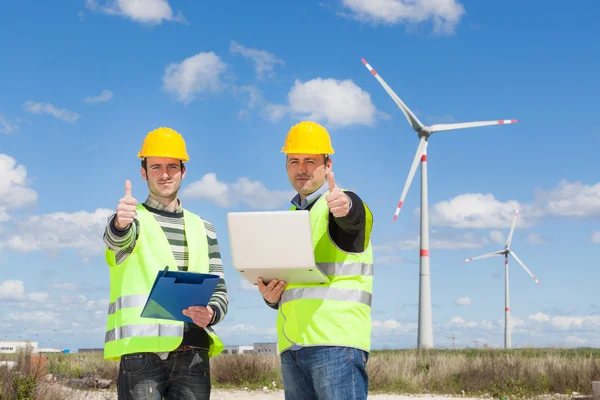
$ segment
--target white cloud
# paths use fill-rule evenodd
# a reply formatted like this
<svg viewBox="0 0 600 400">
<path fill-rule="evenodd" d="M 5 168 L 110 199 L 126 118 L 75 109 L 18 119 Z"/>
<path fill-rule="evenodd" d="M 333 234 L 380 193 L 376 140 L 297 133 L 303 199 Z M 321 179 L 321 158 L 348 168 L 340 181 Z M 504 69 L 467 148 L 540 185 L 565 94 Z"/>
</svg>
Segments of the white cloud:
<svg viewBox="0 0 600 400">
<path fill-rule="evenodd" d="M 9 313 L 7 317 L 8 320 L 20 321 L 31 322 L 35 322 L 39 324 L 47 324 L 58 325 L 58 320 L 59 314 L 55 312 L 49 311 L 31 311 L 33 312 L 15 313 Z"/>
<path fill-rule="evenodd" d="M 568 342 L 577 345 L 584 345 L 586 342 L 586 340 L 575 336 L 569 336 L 567 339 Z"/>
<path fill-rule="evenodd" d="M 448 250 L 471 249 L 475 249 L 480 248 L 489 243 L 489 239 L 471 233 L 459 234 L 449 235 L 451 234 L 443 234 L 432 231 L 430 235 L 430 250 Z M 376 251 L 380 253 L 390 252 L 396 250 L 415 250 L 420 248 L 420 234 L 417 237 L 409 239 L 402 239 L 397 241 L 385 243 L 375 246 Z"/>
<path fill-rule="evenodd" d="M 215 173 L 207 173 L 199 180 L 192 183 L 182 190 L 182 196 L 191 199 L 206 200 L 215 204 L 221 207 L 230 207 L 240 203 L 254 209 L 272 209 L 279 208 L 288 203 L 296 192 L 292 190 L 273 190 L 269 189 L 262 183 L 258 181 L 253 181 L 243 176 L 233 183 L 224 183 L 219 181 Z"/>
<path fill-rule="evenodd" d="M 19 280 L 8 280 L 0 283 L 0 299 L 16 300 L 20 300 L 24 298 L 25 290 L 23 282 Z"/>
<path fill-rule="evenodd" d="M 477 322 L 471 321 L 465 321 L 463 318 L 459 317 L 453 317 L 450 322 L 451 325 L 468 328 L 474 328 L 478 326 Z"/>
<path fill-rule="evenodd" d="M 529 320 L 530 319 L 537 322 L 546 322 L 550 321 L 550 317 L 546 314 L 539 312 L 537 313 L 529 316 Z"/>
<path fill-rule="evenodd" d="M 593 243 L 600 243 L 600 231 L 595 231 L 597 232 L 593 232 L 590 238 L 590 241 Z"/>
<path fill-rule="evenodd" d="M 417 264 L 416 262 L 407 260 L 403 257 L 397 256 L 386 255 L 382 256 L 379 256 L 375 257 L 374 264 L 377 265 L 390 265 L 411 264 Z"/>
<path fill-rule="evenodd" d="M 491 330 L 494 329 L 494 326 L 492 322 L 487 320 L 484 320 L 479 323 L 479 326 L 483 329 Z"/>
<path fill-rule="evenodd" d="M 550 192 L 541 191 L 537 191 L 536 196 L 536 202 L 541 203 L 546 213 L 549 215 L 561 217 L 577 217 L 581 218 L 592 217 L 600 217 L 600 183 L 593 185 L 586 185 L 580 182 L 570 182 L 566 180 L 559 181 L 558 187 Z"/>
<path fill-rule="evenodd" d="M 49 114 L 59 119 L 69 122 L 75 122 L 81 117 L 78 113 L 64 109 L 58 109 L 50 103 L 46 103 L 36 102 L 29 100 L 24 103 L 24 108 L 29 112 L 35 114 Z"/>
<path fill-rule="evenodd" d="M 78 249 L 84 258 L 101 253 L 104 249 L 104 244 L 102 240 L 102 233 L 105 227 L 107 217 L 113 211 L 108 209 L 98 209 L 93 212 L 80 211 L 71 213 L 59 212 L 33 216 L 26 219 L 17 221 L 13 231 L 8 231 L 3 234 L 2 246 L 21 252 L 27 252 L 43 250 L 53 252 L 59 249 Z"/>
<path fill-rule="evenodd" d="M 549 192 L 538 190 L 535 194 L 535 201 L 531 204 L 519 205 L 517 201 L 512 200 L 504 202 L 495 199 L 494 194 L 468 193 L 457 196 L 449 200 L 438 202 L 431 207 L 430 214 L 430 221 L 432 225 L 449 226 L 456 228 L 510 228 L 516 208 L 521 207 L 516 226 L 526 228 L 536 224 L 543 216 L 551 216 L 567 218 L 581 218 L 600 217 L 600 183 L 588 185 L 578 182 L 569 182 L 564 180 L 558 183 L 557 188 Z M 530 235 L 529 240 L 531 244 L 540 244 L 547 241 L 538 235 Z M 414 212 L 418 213 L 418 209 Z"/>
<path fill-rule="evenodd" d="M 372 126 L 377 115 L 377 111 L 371 100 L 370 94 L 359 87 L 351 80 L 342 80 L 317 78 L 306 82 L 296 80 L 288 95 L 288 105 L 270 105 L 267 109 L 273 121 L 277 120 L 287 113 L 292 113 L 297 118 L 314 120 L 322 122 L 331 127 L 343 127 L 351 125 L 363 125 Z"/>
<path fill-rule="evenodd" d="M 247 324 L 242 324 L 228 325 L 224 324 L 219 326 L 219 334 L 233 335 L 237 334 L 252 335 L 276 335 L 276 327 L 264 328 L 260 328 L 253 325 Z"/>
<path fill-rule="evenodd" d="M 417 327 L 417 323 L 412 323 L 404 324 L 393 319 L 388 319 L 383 321 L 377 320 L 372 321 L 373 334 L 394 333 L 408 333 L 415 332 Z"/>
<path fill-rule="evenodd" d="M 5 134 L 11 134 L 11 133 L 19 131 L 19 127 L 17 125 L 9 123 L 7 119 L 1 114 L 0 115 L 0 133 Z"/>
<path fill-rule="evenodd" d="M 453 33 L 461 18 L 465 13 L 463 5 L 454 0 L 342 0 L 342 4 L 351 11 L 351 17 L 364 22 L 387 24 L 417 24 L 431 19 L 433 25 L 433 29 L 436 34 L 449 34 Z"/>
<path fill-rule="evenodd" d="M 107 89 L 105 89 L 97 96 L 93 96 L 85 97 L 84 100 L 87 104 L 92 104 L 108 102 L 113 96 L 113 92 Z"/>
<path fill-rule="evenodd" d="M 43 303 L 49 300 L 49 294 L 44 292 L 32 292 L 27 295 L 28 300 L 34 303 Z"/>
<path fill-rule="evenodd" d="M 597 330 L 600 325 L 600 316 L 556 316 L 551 319 L 551 323 L 553 327 L 563 330 L 582 329 L 595 329 Z"/>
<path fill-rule="evenodd" d="M 510 228 L 517 208 L 520 204 L 515 201 L 500 202 L 492 194 L 469 193 L 457 196 L 449 200 L 436 203 L 431 207 L 430 214 L 430 220 L 433 225 L 448 226 L 458 228 Z M 517 222 L 517 226 L 522 227 L 528 227 L 532 225 L 535 218 L 540 216 L 540 212 L 533 207 L 527 206 L 521 206 L 521 210 Z"/>
<path fill-rule="evenodd" d="M 266 76 L 273 76 L 273 70 L 276 64 L 285 65 L 284 61 L 273 54 L 264 50 L 246 47 L 233 40 L 230 43 L 230 52 L 241 55 L 252 60 L 255 66 L 255 70 L 258 77 L 262 78 Z"/>
<path fill-rule="evenodd" d="M 499 231 L 491 231 L 490 234 L 490 238 L 494 243 L 503 244 L 507 241 L 506 240 L 504 235 L 505 234 Z"/>
<path fill-rule="evenodd" d="M 525 326 L 525 321 L 521 318 L 511 314 L 510 319 L 510 324 L 511 328 L 516 328 L 521 326 Z M 502 319 L 497 321 L 499 325 L 500 325 L 503 329 L 505 325 L 505 321 L 504 318 Z"/>
<path fill-rule="evenodd" d="M 134 21 L 149 24 L 160 24 L 164 20 L 168 21 L 185 22 L 185 19 L 181 13 L 175 16 L 167 0 L 99 0 L 86 0 L 86 7 L 91 10 L 103 13 L 109 15 L 115 15 L 129 18 Z"/>
<path fill-rule="evenodd" d="M 546 239 L 544 239 L 541 235 L 533 233 L 531 234 L 529 234 L 527 239 L 530 244 L 539 245 L 544 244 L 546 243 Z"/>
<path fill-rule="evenodd" d="M 36 204 L 38 199 L 37 194 L 34 190 L 28 187 L 27 172 L 26 168 L 22 165 L 17 165 L 16 160 L 8 155 L 0 154 L 0 222 L 6 221 L 11 219 L 9 209 L 21 208 Z"/>
<path fill-rule="evenodd" d="M 288 111 L 288 107 L 284 105 L 274 104 L 270 104 L 266 105 L 266 110 L 268 117 L 271 121 L 277 121 L 284 117 L 285 115 Z"/>
<path fill-rule="evenodd" d="M 79 286 L 79 284 L 75 283 L 57 283 L 52 285 L 52 288 L 64 291 L 73 291 L 78 290 Z"/>
<path fill-rule="evenodd" d="M 221 76 L 228 67 L 214 52 L 202 52 L 185 59 L 179 63 L 172 63 L 165 68 L 165 72 L 163 78 L 163 86 L 166 91 L 174 96 L 179 101 L 187 104 L 196 99 L 199 94 L 206 93 L 217 93 L 224 89 L 225 83 L 221 80 Z"/>
<path fill-rule="evenodd" d="M 472 301 L 470 297 L 463 297 L 459 298 L 454 302 L 458 305 L 471 305 L 472 303 Z"/>
</svg>

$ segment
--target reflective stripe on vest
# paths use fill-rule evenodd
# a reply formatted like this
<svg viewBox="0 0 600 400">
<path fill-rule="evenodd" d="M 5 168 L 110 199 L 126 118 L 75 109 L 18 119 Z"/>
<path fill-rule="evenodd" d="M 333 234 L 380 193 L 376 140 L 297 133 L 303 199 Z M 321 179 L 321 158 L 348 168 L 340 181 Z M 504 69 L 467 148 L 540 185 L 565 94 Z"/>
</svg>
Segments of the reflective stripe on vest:
<svg viewBox="0 0 600 400">
<path fill-rule="evenodd" d="M 114 314 L 118 311 L 125 308 L 144 307 L 148 298 L 148 295 L 126 295 L 118 298 L 113 302 L 109 304 L 108 313 L 109 315 Z"/>
<path fill-rule="evenodd" d="M 105 335 L 105 341 L 107 342 L 131 337 L 176 336 L 181 336 L 183 332 L 183 326 L 171 324 L 136 324 L 132 325 L 126 325 L 107 331 Z"/>
<path fill-rule="evenodd" d="M 350 302 L 357 302 L 371 307 L 372 294 L 368 292 L 360 290 L 345 289 L 333 287 L 306 287 L 304 288 L 294 288 L 284 291 L 281 298 L 281 304 L 295 300 L 304 299 L 309 299 L 332 300 Z"/>
<path fill-rule="evenodd" d="M 365 276 L 373 276 L 373 264 L 362 263 L 356 262 L 345 263 L 339 262 L 334 263 L 317 263 L 317 266 L 322 270 L 324 274 L 328 275 L 343 276 L 354 276 L 358 275 Z"/>
</svg>

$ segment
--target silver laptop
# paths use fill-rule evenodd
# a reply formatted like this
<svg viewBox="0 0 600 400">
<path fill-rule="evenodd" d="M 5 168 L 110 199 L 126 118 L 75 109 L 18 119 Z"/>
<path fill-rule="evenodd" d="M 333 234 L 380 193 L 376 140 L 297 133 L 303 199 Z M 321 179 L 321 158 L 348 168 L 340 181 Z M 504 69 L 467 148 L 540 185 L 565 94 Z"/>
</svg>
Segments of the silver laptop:
<svg viewBox="0 0 600 400">
<path fill-rule="evenodd" d="M 258 284 L 257 278 L 261 277 L 265 283 L 273 279 L 282 280 L 289 284 L 298 283 L 326 283 L 330 281 L 315 263 L 309 212 L 305 210 L 290 211 L 232 212 L 227 214 L 229 238 L 233 266 L 243 277 L 253 284 Z"/>
</svg>

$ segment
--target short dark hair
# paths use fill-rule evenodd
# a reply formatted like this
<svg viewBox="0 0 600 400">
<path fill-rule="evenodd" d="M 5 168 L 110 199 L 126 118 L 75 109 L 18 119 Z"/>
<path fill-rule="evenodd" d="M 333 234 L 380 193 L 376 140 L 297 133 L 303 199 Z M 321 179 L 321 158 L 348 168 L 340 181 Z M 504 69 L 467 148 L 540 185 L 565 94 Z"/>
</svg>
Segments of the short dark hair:
<svg viewBox="0 0 600 400">
<path fill-rule="evenodd" d="M 324 157 L 324 164 L 328 164 L 327 163 L 330 158 L 328 154 L 322 154 Z M 286 156 L 286 162 L 287 160 L 289 155 L 287 153 Z"/>
<path fill-rule="evenodd" d="M 146 158 L 143 158 L 141 161 L 141 165 L 142 167 L 146 172 L 147 174 L 147 165 Z M 180 160 L 180 166 L 182 170 L 186 167 L 185 166 L 182 160 Z"/>
</svg>

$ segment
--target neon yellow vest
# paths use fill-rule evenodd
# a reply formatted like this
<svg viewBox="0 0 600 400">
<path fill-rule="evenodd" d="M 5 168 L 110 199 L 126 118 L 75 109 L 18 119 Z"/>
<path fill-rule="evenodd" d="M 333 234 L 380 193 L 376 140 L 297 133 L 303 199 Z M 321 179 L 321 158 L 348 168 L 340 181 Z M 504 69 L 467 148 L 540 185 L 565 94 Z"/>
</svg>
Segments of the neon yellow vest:
<svg viewBox="0 0 600 400">
<path fill-rule="evenodd" d="M 296 344 L 302 346 L 317 346 L 321 345 L 354 347 L 370 352 L 371 320 L 371 305 L 373 274 L 373 257 L 370 237 L 373 221 L 371 212 L 365 203 L 366 218 L 365 249 L 362 253 L 348 253 L 338 248 L 329 237 L 328 227 L 329 223 L 329 211 L 326 200 L 327 191 L 316 202 L 310 210 L 310 217 L 312 229 L 312 238 L 316 263 L 326 274 L 330 280 L 329 284 L 288 284 L 281 298 L 277 321 L 278 349 L 280 353 Z"/>
<path fill-rule="evenodd" d="M 106 260 L 110 268 L 110 295 L 104 347 L 104 359 L 120 359 L 121 355 L 139 352 L 167 352 L 176 349 L 183 341 L 184 323 L 180 321 L 139 317 L 149 294 L 157 274 L 167 266 L 171 269 L 176 269 L 176 262 L 167 239 L 162 229 L 153 216 L 141 203 L 137 208 L 140 232 L 133 251 L 122 264 L 116 264 L 114 252 L 107 249 Z M 185 234 L 187 238 L 190 272 L 209 273 L 208 247 L 203 220 L 198 216 L 184 209 Z M 211 328 L 205 328 L 209 336 L 210 343 L 209 356 L 213 357 L 219 354 L 224 348 L 223 344 Z"/>
</svg>

